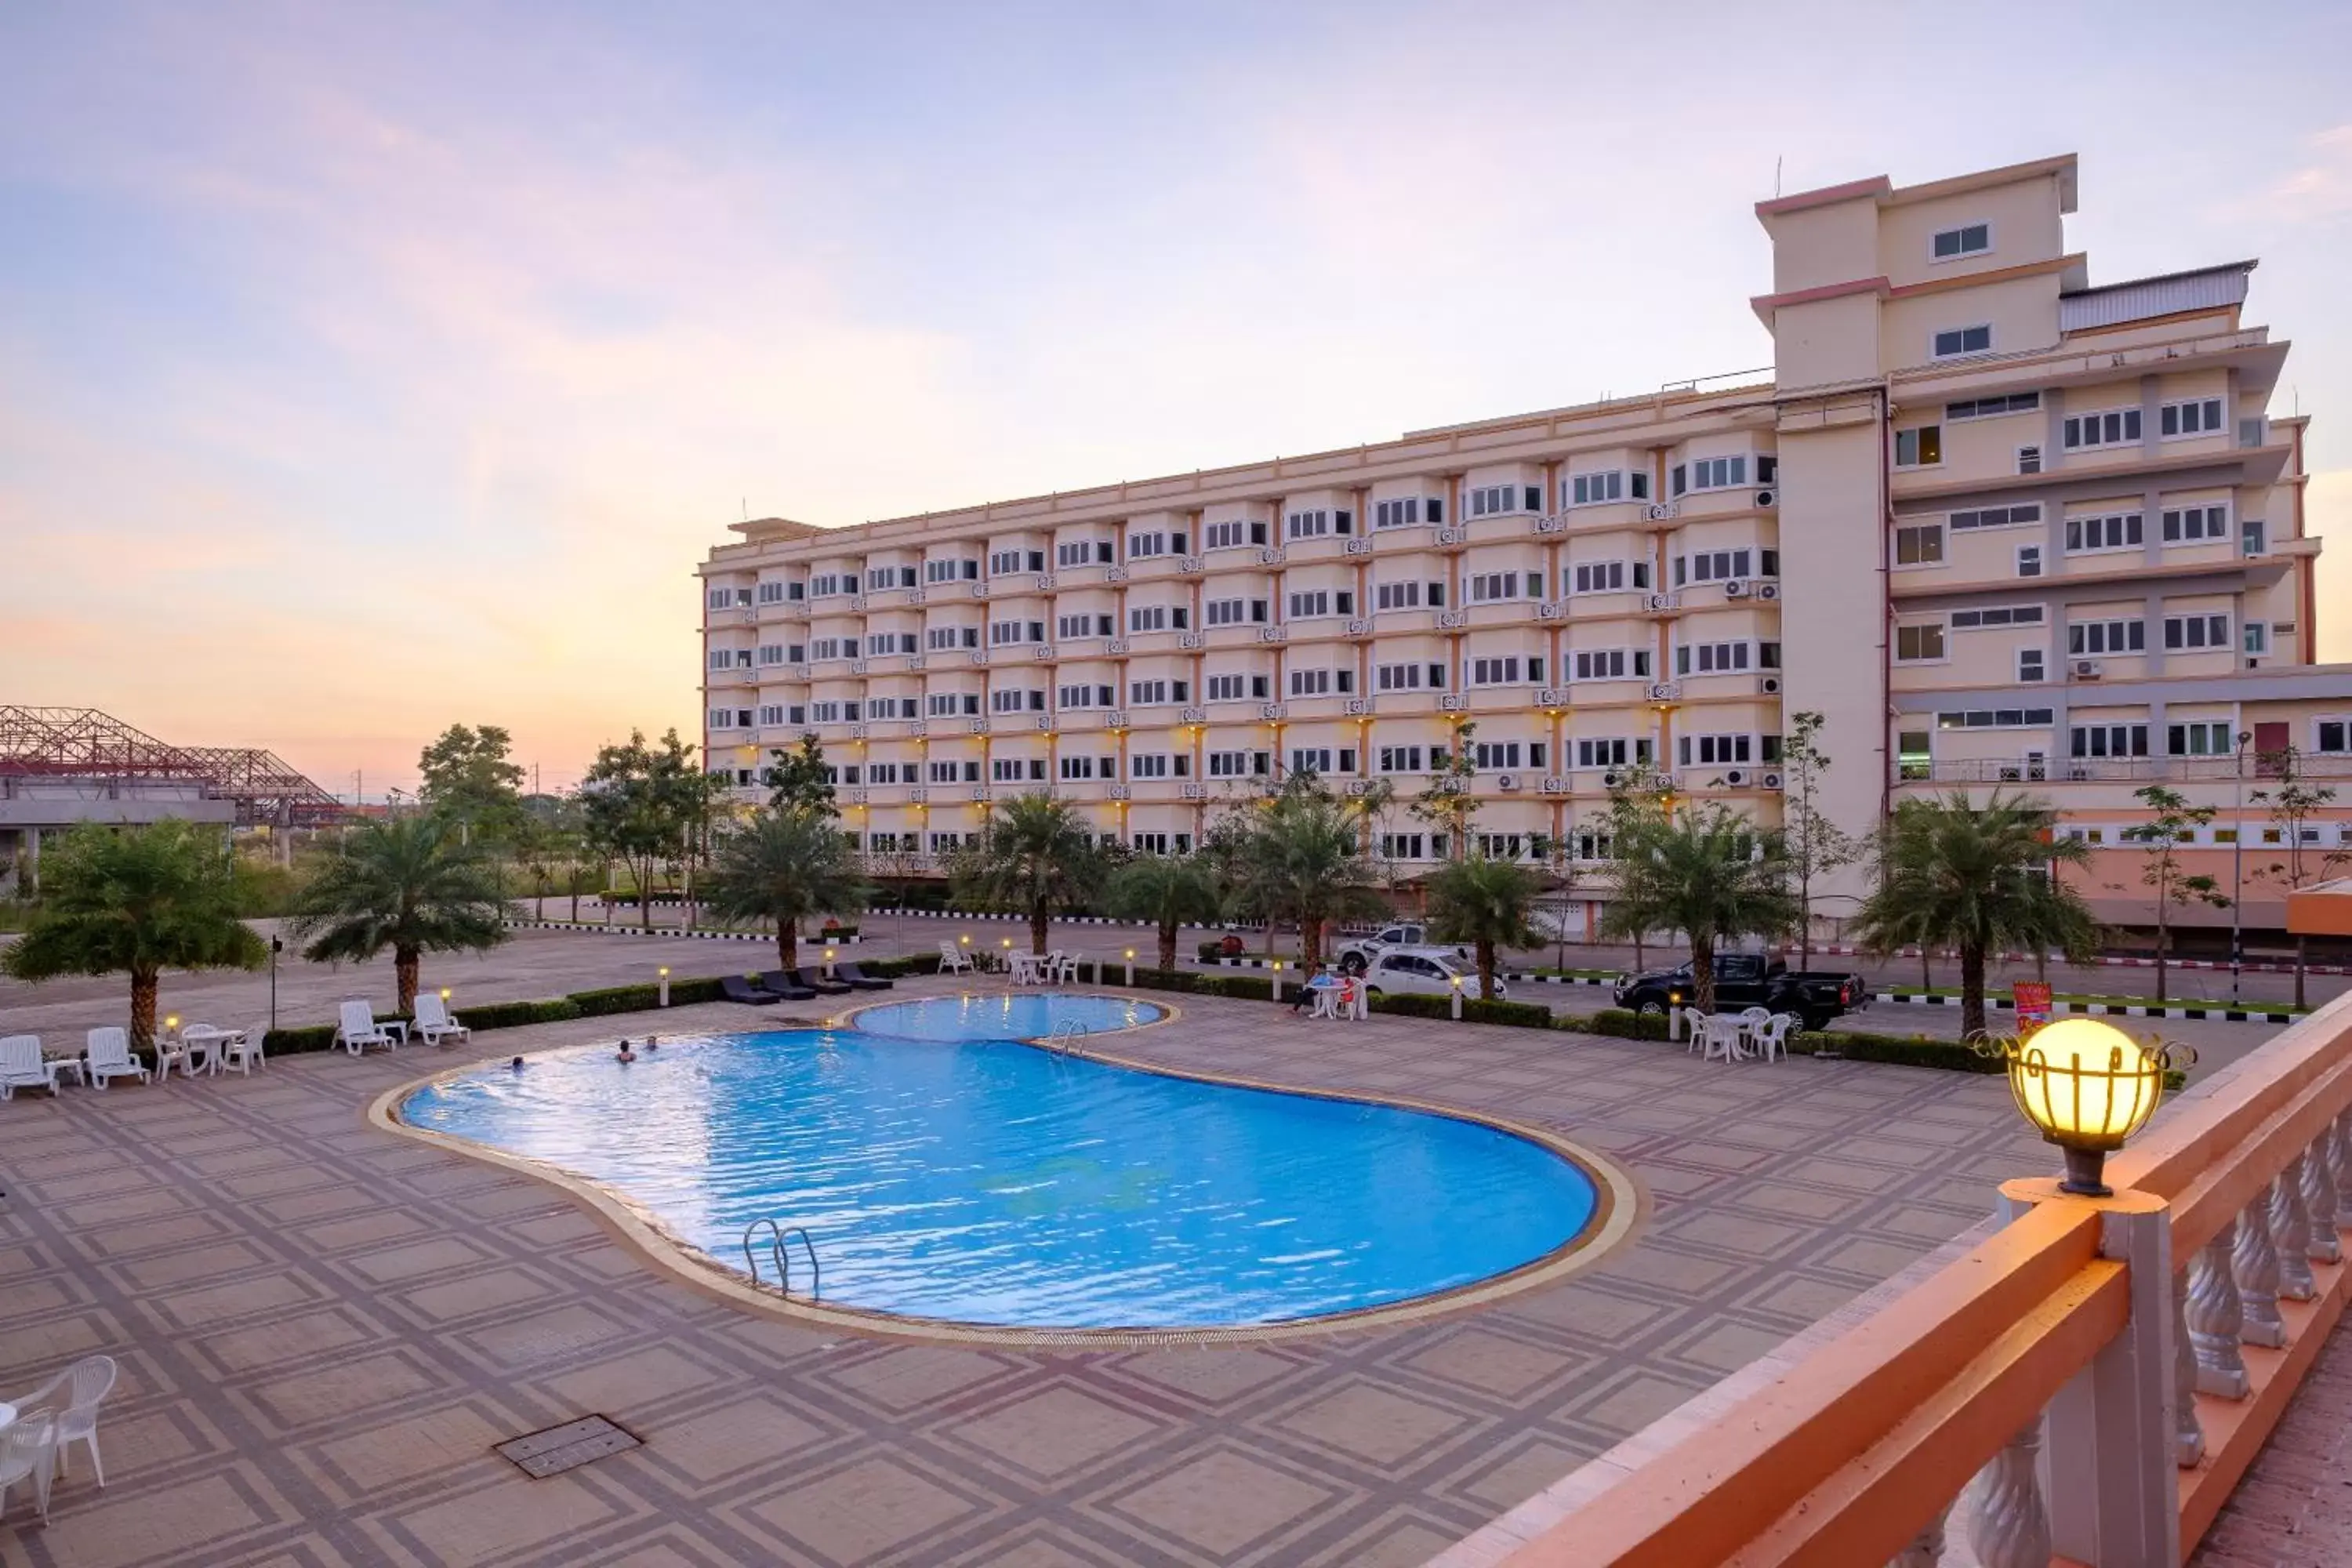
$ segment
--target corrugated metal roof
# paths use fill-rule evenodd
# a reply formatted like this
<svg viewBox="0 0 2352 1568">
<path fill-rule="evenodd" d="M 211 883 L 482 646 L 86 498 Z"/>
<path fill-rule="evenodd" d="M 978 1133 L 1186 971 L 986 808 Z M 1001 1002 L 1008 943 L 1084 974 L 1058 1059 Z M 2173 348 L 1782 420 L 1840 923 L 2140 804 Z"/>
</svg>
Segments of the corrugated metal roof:
<svg viewBox="0 0 2352 1568">
<path fill-rule="evenodd" d="M 2250 273 L 2257 263 L 2250 260 L 2217 267 L 2139 279 L 2063 295 L 2060 301 L 2062 332 L 2078 331 L 2193 310 L 2240 305 L 2247 296 Z"/>
</svg>

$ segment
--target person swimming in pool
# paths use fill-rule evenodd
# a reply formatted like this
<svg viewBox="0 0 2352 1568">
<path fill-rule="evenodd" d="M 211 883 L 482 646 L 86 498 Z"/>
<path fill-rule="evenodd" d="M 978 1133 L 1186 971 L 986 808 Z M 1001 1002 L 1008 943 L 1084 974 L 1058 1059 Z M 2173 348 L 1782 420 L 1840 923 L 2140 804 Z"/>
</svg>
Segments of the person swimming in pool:
<svg viewBox="0 0 2352 1568">
<path fill-rule="evenodd" d="M 523 1069 L 525 1063 L 525 1058 L 519 1055 L 512 1058 L 509 1065 L 511 1070 L 518 1072 Z"/>
<path fill-rule="evenodd" d="M 616 1060 L 625 1065 L 634 1062 L 636 1057 L 628 1039 L 625 1038 L 621 1041 L 616 1056 Z"/>
</svg>

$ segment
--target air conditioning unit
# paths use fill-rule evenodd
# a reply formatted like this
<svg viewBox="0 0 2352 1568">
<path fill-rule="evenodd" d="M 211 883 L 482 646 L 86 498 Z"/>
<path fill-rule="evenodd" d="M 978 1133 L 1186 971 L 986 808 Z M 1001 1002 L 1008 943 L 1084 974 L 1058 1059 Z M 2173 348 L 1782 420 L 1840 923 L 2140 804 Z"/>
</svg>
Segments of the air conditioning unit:
<svg viewBox="0 0 2352 1568">
<path fill-rule="evenodd" d="M 1779 584 L 1771 583 L 1758 584 L 1755 589 L 1755 596 L 1760 600 L 1769 601 L 1777 601 L 1780 596 L 1780 588 Z"/>
<path fill-rule="evenodd" d="M 854 612 L 863 612 L 868 608 L 868 600 L 863 594 L 851 596 L 849 608 Z"/>
<path fill-rule="evenodd" d="M 1568 781 L 1559 776 L 1546 776 L 1541 782 L 1540 792 L 1547 795 L 1555 795 L 1566 793 L 1568 788 Z"/>
<path fill-rule="evenodd" d="M 1131 799 L 1131 787 L 1126 784 L 1114 784 L 1109 786 L 1108 797 L 1116 802 Z"/>
<path fill-rule="evenodd" d="M 1538 689 L 1537 696 L 1538 706 L 1551 707 L 1566 705 L 1569 700 L 1569 693 L 1561 689 L 1552 688 Z"/>
<path fill-rule="evenodd" d="M 1782 689 L 1781 678 L 1778 676 L 1765 676 L 1759 679 L 1759 692 L 1765 695 L 1779 695 Z"/>
<path fill-rule="evenodd" d="M 2086 680 L 2098 679 L 2104 671 L 2101 661 L 2094 659 L 2076 659 L 2072 666 L 2072 672 L 2074 679 Z"/>
<path fill-rule="evenodd" d="M 1565 519 L 1557 514 L 1547 514 L 1537 518 L 1535 523 L 1536 532 L 1540 535 L 1557 534 L 1564 531 Z"/>
<path fill-rule="evenodd" d="M 1108 710 L 1105 716 L 1105 727 L 1113 730 L 1122 730 L 1129 727 L 1129 716 L 1125 710 Z"/>
<path fill-rule="evenodd" d="M 1724 783 L 1730 787 L 1742 787 L 1748 783 L 1748 775 L 1745 770 L 1730 769 L 1723 775 Z"/>
<path fill-rule="evenodd" d="M 1106 582 L 1114 584 L 1129 582 L 1130 575 L 1129 567 L 1122 565 L 1110 565 L 1106 572 Z"/>
<path fill-rule="evenodd" d="M 1601 779 L 1604 788 L 1615 789 L 1628 782 L 1628 777 L 1624 773 L 1612 769 L 1603 773 Z"/>
<path fill-rule="evenodd" d="M 927 657 L 922 655 L 915 655 L 908 657 L 907 668 L 910 671 L 921 671 L 927 668 Z"/>
<path fill-rule="evenodd" d="M 1774 489 L 1765 488 L 1755 491 L 1755 505 L 1759 508 L 1771 508 L 1777 504 L 1777 493 Z"/>
<path fill-rule="evenodd" d="M 1054 574 L 1040 574 L 1036 579 L 1036 586 L 1039 591 L 1049 592 L 1055 588 L 1056 579 Z"/>
<path fill-rule="evenodd" d="M 1264 626 L 1258 629 L 1258 641 L 1265 643 L 1277 643 L 1286 641 L 1286 627 L 1279 626 Z"/>
<path fill-rule="evenodd" d="M 1350 780 L 1347 785 L 1346 793 L 1350 795 L 1361 795 L 1370 793 L 1373 786 L 1373 780 Z"/>
<path fill-rule="evenodd" d="M 1180 721 L 1190 724 L 1205 722 L 1207 716 L 1205 707 L 1200 706 L 1186 706 L 1180 710 Z"/>
<path fill-rule="evenodd" d="M 1268 702 L 1262 705 L 1262 720 L 1268 721 L 1281 721 L 1286 717 L 1286 705 L 1277 702 Z"/>
<path fill-rule="evenodd" d="M 1186 631 L 1178 634 L 1178 645 L 1181 649 L 1198 649 L 1203 646 L 1202 633 Z"/>
<path fill-rule="evenodd" d="M 909 790 L 909 801 L 914 804 L 925 804 L 929 796 L 927 789 L 919 785 Z"/>
<path fill-rule="evenodd" d="M 1672 521 L 1679 516 L 1679 505 L 1675 502 L 1652 503 L 1644 509 L 1645 521 L 1655 522 Z"/>
<path fill-rule="evenodd" d="M 1032 721 L 1034 731 L 1049 732 L 1054 729 L 1055 720 L 1050 716 L 1038 716 Z"/>
<path fill-rule="evenodd" d="M 1466 709 L 1466 699 L 1459 695 L 1444 695 L 1439 700 L 1440 710 L 1448 712 L 1462 711 Z"/>
<path fill-rule="evenodd" d="M 1344 553 L 1350 556 L 1370 554 L 1372 548 L 1372 540 L 1368 537 L 1350 537 L 1345 542 Z"/>
<path fill-rule="evenodd" d="M 1033 658 L 1039 660 L 1052 660 L 1057 658 L 1057 651 L 1051 644 L 1041 644 L 1033 647 Z"/>
<path fill-rule="evenodd" d="M 984 735 L 990 732 L 991 721 L 985 718 L 975 718 L 968 721 L 968 732 L 978 735 Z"/>
<path fill-rule="evenodd" d="M 1115 657 L 1129 654 L 1131 646 L 1129 639 L 1114 637 L 1106 640 L 1105 648 L 1106 655 Z"/>
<path fill-rule="evenodd" d="M 1647 607 L 1653 612 L 1672 610 L 1676 607 L 1674 595 L 1669 593 L 1654 593 L 1648 595 Z"/>
<path fill-rule="evenodd" d="M 1197 800 L 1204 797 L 1204 786 L 1197 783 L 1186 783 L 1181 786 L 1180 795 L 1181 798 L 1189 800 Z"/>
<path fill-rule="evenodd" d="M 1784 786 L 1784 776 L 1779 772 L 1765 772 L 1759 780 L 1762 788 L 1769 790 L 1781 790 Z"/>
<path fill-rule="evenodd" d="M 1723 582 L 1723 591 L 1727 598 L 1738 598 L 1747 596 L 1749 591 L 1749 585 L 1744 579 L 1727 579 Z"/>
<path fill-rule="evenodd" d="M 1196 555 L 1188 555 L 1181 558 L 1179 563 L 1180 574 L 1198 574 L 1205 570 L 1205 562 L 1203 557 Z"/>
<path fill-rule="evenodd" d="M 1538 606 L 1538 615 L 1539 619 L 1558 619 L 1562 617 L 1564 607 L 1559 602 L 1540 602 Z"/>
<path fill-rule="evenodd" d="M 1440 629 L 1457 629 L 1466 626 L 1466 610 L 1456 609 L 1439 612 L 1437 618 L 1437 625 Z"/>
<path fill-rule="evenodd" d="M 1434 531 L 1434 542 L 1440 547 L 1458 546 L 1468 542 L 1468 530 L 1462 527 L 1441 527 Z"/>
<path fill-rule="evenodd" d="M 1496 781 L 1498 788 L 1505 791 L 1517 791 L 1520 787 L 1520 781 L 1517 775 L 1506 773 L 1498 775 Z"/>
<path fill-rule="evenodd" d="M 990 797 L 990 790 L 984 786 L 976 786 L 971 790 L 971 798 L 976 802 L 986 802 Z"/>
<path fill-rule="evenodd" d="M 1372 619 L 1369 617 L 1354 617 L 1347 622 L 1346 631 L 1348 636 L 1370 636 L 1375 628 Z"/>
<path fill-rule="evenodd" d="M 971 596 L 977 599 L 988 598 L 990 584 L 975 581 L 970 584 Z"/>
<path fill-rule="evenodd" d="M 1371 700 L 1366 698 L 1351 698 L 1347 700 L 1345 707 L 1346 713 L 1350 716 L 1360 716 L 1371 713 Z"/>
<path fill-rule="evenodd" d="M 1264 546 L 1258 550 L 1258 559 L 1261 564 L 1270 565 L 1282 564 L 1286 558 L 1284 548 L 1280 546 Z"/>
<path fill-rule="evenodd" d="M 1654 702 L 1672 702 L 1679 700 L 1680 689 L 1678 681 L 1654 682 L 1648 686 L 1648 700 Z"/>
<path fill-rule="evenodd" d="M 854 676 L 861 676 L 868 673 L 868 663 L 865 658 L 857 658 L 852 660 L 850 664 L 850 673 Z"/>
</svg>

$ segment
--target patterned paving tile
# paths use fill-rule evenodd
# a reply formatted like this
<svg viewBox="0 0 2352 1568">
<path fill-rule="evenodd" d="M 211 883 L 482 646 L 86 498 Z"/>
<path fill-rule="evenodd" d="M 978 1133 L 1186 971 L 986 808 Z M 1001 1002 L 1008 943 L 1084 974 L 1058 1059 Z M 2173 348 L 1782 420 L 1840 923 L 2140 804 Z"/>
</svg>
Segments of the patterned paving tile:
<svg viewBox="0 0 2352 1568">
<path fill-rule="evenodd" d="M 888 1563 L 1033 1568 L 1419 1563 L 1976 1220 L 2000 1176 L 2047 1163 L 2002 1101 L 1942 1075 L 1860 1063 L 1793 1062 L 1737 1072 L 1652 1045 L 1498 1031 L 1432 1053 L 1426 1026 L 1384 1018 L 1342 1031 L 1199 998 L 1180 1026 L 1136 1036 L 1135 1051 L 1169 1064 L 1358 1091 L 1385 1084 L 1449 1103 L 1535 1119 L 1623 1160 L 1648 1196 L 1636 1240 L 1561 1284 L 1417 1325 L 1262 1344 L 1013 1350 L 923 1343 L 751 1317 L 653 1274 L 562 1194 L 535 1181 L 371 1131 L 361 1111 L 377 1093 L 464 1053 L 286 1058 L 258 1077 L 10 1100 L 0 1123 L 0 1397 L 90 1350 L 122 1357 L 125 1375 L 105 1413 L 110 1486 L 68 1482 L 47 1529 L 0 1523 L 5 1568 L 354 1568 L 461 1563 L 567 1568 Z M 621 1420 L 645 1446 L 534 1482 L 490 1453 L 494 1443 L 594 1412 Z M 610 1037 L 610 1025 L 586 1020 L 489 1036 L 481 1056 Z M 677 1030 L 742 1026 L 740 1012 L 680 1008 Z"/>
</svg>

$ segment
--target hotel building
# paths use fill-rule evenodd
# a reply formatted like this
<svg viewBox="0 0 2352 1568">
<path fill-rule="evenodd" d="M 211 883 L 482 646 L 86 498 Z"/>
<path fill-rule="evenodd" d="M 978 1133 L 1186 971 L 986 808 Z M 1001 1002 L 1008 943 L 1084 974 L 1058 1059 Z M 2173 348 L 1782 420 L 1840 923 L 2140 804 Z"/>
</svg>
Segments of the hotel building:
<svg viewBox="0 0 2352 1568">
<path fill-rule="evenodd" d="M 2352 775 L 2352 667 L 2315 664 L 2315 539 L 2305 536 L 2302 420 L 2270 414 L 2287 345 L 2241 319 L 2253 261 L 2097 286 L 2063 233 L 2077 191 L 2070 155 L 1905 188 L 1881 177 L 1758 204 L 1773 251 L 1772 289 L 1751 301 L 1775 344 L 1770 380 L 1677 384 L 1649 395 L 1412 433 L 1362 447 L 840 528 L 751 521 L 703 562 L 707 757 L 753 797 L 767 752 L 815 733 L 838 770 L 845 821 L 875 856 L 916 867 L 979 828 L 992 800 L 1045 787 L 1076 802 L 1118 842 L 1183 851 L 1224 799 L 1307 768 L 1342 792 L 1396 784 L 1378 848 L 1408 877 L 1452 847 L 1405 808 L 1465 721 L 1475 721 L 1475 847 L 1500 856 L 1561 843 L 1592 859 L 1612 779 L 1633 767 L 1670 774 L 1678 794 L 1780 819 L 1785 715 L 1822 712 L 1826 813 L 1858 834 L 1907 793 L 2016 786 L 2046 796 L 2095 851 L 2085 890 L 2109 919 L 2145 918 L 2136 848 L 2117 835 L 2147 814 L 2132 791 L 2162 780 L 2223 811 L 2196 853 L 2225 850 L 2264 753 L 2296 747 L 2307 773 Z M 2313 819 L 2311 853 L 2347 845 L 2348 799 Z M 2262 807 L 2245 806 L 2249 864 L 2263 834 Z M 2249 885 L 2251 926 L 2280 899 Z"/>
</svg>

